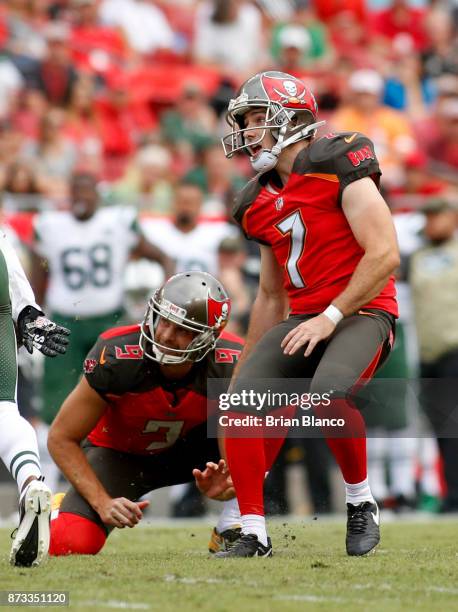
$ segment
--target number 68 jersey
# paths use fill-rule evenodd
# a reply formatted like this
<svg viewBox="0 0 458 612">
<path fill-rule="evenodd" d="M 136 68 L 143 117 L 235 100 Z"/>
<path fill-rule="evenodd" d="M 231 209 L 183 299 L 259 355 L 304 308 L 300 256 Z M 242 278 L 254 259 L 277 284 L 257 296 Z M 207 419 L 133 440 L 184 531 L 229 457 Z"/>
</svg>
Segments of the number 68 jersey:
<svg viewBox="0 0 458 612">
<path fill-rule="evenodd" d="M 127 207 L 106 207 L 97 209 L 93 216 L 82 222 L 66 211 L 50 211 L 39 214 L 35 219 L 35 252 L 48 261 L 49 273 L 49 280 L 46 298 L 47 306 L 51 311 L 66 316 L 79 316 L 88 317 L 106 314 L 121 308 L 124 288 L 124 273 L 131 249 L 138 243 L 139 233 L 135 209 Z"/>
<path fill-rule="evenodd" d="M 322 312 L 346 287 L 363 254 L 363 250 L 355 239 L 341 206 L 342 193 L 345 187 L 354 181 L 364 177 L 371 177 L 377 185 L 381 174 L 371 141 L 360 133 L 338 133 L 325 136 L 311 143 L 309 147 L 300 151 L 294 162 L 292 172 L 286 185 L 281 187 L 275 171 L 256 176 L 241 192 L 234 207 L 234 217 L 241 226 L 246 236 L 272 248 L 277 261 L 284 271 L 284 285 L 287 290 L 292 314 L 314 314 Z M 398 316 L 394 277 L 391 277 L 380 293 L 365 308 L 381 309 Z"/>
</svg>

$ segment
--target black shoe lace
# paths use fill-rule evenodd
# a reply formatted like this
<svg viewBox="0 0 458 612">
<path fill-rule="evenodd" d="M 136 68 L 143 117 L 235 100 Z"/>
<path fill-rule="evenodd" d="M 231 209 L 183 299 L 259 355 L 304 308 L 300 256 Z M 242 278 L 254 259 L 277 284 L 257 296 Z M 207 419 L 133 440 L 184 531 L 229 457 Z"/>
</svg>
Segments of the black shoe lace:
<svg viewBox="0 0 458 612">
<path fill-rule="evenodd" d="M 244 549 L 247 545 L 250 546 L 253 544 L 254 540 L 258 541 L 257 540 L 256 536 L 252 534 L 244 534 L 242 533 L 241 537 L 233 543 L 233 544 L 230 548 L 230 550 L 236 552 L 238 548 L 239 549 Z"/>
<path fill-rule="evenodd" d="M 257 540 L 256 536 L 252 534 L 244 534 L 242 533 L 238 541 L 238 543 L 242 544 L 242 543 L 246 544 L 246 543 L 250 544 L 254 542 L 253 541 Z"/>
<path fill-rule="evenodd" d="M 225 542 L 226 550 L 229 550 L 234 547 L 241 538 L 241 531 L 239 530 L 233 529 L 235 530 L 227 530 L 225 537 Z"/>
<path fill-rule="evenodd" d="M 361 534 L 365 532 L 367 527 L 368 521 L 368 517 L 367 513 L 361 509 L 357 509 L 352 515 L 349 520 L 349 530 L 351 534 Z"/>
<path fill-rule="evenodd" d="M 18 529 L 19 528 L 16 528 L 11 532 L 10 537 L 12 539 L 14 539 L 16 536 Z"/>
</svg>

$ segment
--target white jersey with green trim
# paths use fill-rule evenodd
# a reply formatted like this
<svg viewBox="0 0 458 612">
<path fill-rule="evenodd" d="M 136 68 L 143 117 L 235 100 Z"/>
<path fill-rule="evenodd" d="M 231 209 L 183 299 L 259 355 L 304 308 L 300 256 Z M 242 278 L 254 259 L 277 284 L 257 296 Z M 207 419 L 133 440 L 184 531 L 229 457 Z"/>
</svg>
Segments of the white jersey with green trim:
<svg viewBox="0 0 458 612">
<path fill-rule="evenodd" d="M 99 208 L 91 218 L 85 221 L 79 221 L 68 211 L 50 211 L 39 214 L 35 220 L 35 247 L 37 253 L 48 260 L 49 272 L 49 280 L 46 298 L 46 305 L 49 310 L 65 316 L 76 316 L 87 317 L 107 314 L 122 307 L 124 287 L 124 274 L 131 249 L 138 245 L 139 233 L 135 208 L 114 206 Z"/>
<path fill-rule="evenodd" d="M 17 236 L 9 228 L 5 227 L 0 230 L 0 248 L 5 259 L 8 271 L 9 289 L 10 298 L 12 306 L 12 318 L 16 322 L 19 314 L 25 307 L 30 305 L 40 310 L 40 307 L 36 304 L 34 294 L 15 249 L 13 245 L 17 240 Z"/>
<path fill-rule="evenodd" d="M 218 247 L 225 238 L 239 236 L 238 228 L 224 221 L 215 220 L 199 222 L 196 227 L 189 232 L 183 232 L 177 228 L 172 219 L 166 218 L 143 218 L 141 224 L 144 234 L 150 242 L 158 247 L 176 262 L 176 273 L 191 270 L 196 270 L 208 272 L 214 276 L 218 276 Z"/>
</svg>

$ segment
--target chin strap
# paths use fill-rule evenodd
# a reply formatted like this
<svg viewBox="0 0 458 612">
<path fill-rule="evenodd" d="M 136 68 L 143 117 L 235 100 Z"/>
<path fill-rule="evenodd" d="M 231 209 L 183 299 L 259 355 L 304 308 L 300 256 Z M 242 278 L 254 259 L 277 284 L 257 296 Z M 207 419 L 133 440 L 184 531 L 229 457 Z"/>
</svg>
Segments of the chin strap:
<svg viewBox="0 0 458 612">
<path fill-rule="evenodd" d="M 295 133 L 285 140 L 286 126 L 283 126 L 279 131 L 279 136 L 276 144 L 272 148 L 271 150 L 263 150 L 255 159 L 251 158 L 251 163 L 254 170 L 259 173 L 264 173 L 274 168 L 278 162 L 278 158 L 282 150 L 288 146 L 308 136 L 326 123 L 326 121 L 319 121 L 307 126 Z"/>
</svg>

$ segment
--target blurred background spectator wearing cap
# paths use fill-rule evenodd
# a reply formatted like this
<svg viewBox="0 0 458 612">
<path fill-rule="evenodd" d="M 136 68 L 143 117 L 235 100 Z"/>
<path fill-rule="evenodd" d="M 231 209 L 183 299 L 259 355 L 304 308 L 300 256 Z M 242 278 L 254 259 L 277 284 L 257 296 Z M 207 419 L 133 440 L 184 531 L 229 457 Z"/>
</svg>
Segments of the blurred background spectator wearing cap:
<svg viewBox="0 0 458 612">
<path fill-rule="evenodd" d="M 400 113 L 388 107 L 382 103 L 382 98 L 384 83 L 382 76 L 376 71 L 368 69 L 362 69 L 352 73 L 348 82 L 348 89 L 342 107 L 329 119 L 334 129 L 342 131 L 356 131 L 367 135 L 374 143 L 378 158 L 383 169 L 384 183 L 390 185 L 398 185 L 402 179 L 399 167 L 404 157 L 415 148 L 415 142 L 412 130 L 407 119 Z"/>
<path fill-rule="evenodd" d="M 456 401 L 457 394 L 456 383 L 458 379 L 458 310 L 456 306 L 458 291 L 458 246 L 457 227 L 458 195 L 454 193 L 447 196 L 429 200 L 422 209 L 425 217 L 424 235 L 427 243 L 411 256 L 409 272 L 419 346 L 421 380 L 422 384 L 422 404 L 437 437 L 443 463 L 446 491 L 442 506 L 442 512 L 458 511 L 458 471 L 455 466 L 458 455 L 458 424 Z"/>
<path fill-rule="evenodd" d="M 311 2 L 294 2 L 295 8 L 288 22 L 273 23 L 270 52 L 278 66 L 298 66 L 302 67 L 311 66 L 316 70 L 327 68 L 332 64 L 333 56 L 333 48 L 325 24 L 319 20 Z"/>
<path fill-rule="evenodd" d="M 51 104 L 61 106 L 67 104 L 70 99 L 73 86 L 77 78 L 77 74 L 72 62 L 70 42 L 70 29 L 67 23 L 61 22 L 50 22 L 43 30 L 46 46 L 42 57 L 36 61 L 32 61 L 28 64 L 21 63 L 22 71 L 28 87 L 37 89 L 43 92 L 46 98 Z"/>
<path fill-rule="evenodd" d="M 306 28 L 298 24 L 290 25 L 288 24 L 281 28 L 277 35 L 277 40 L 273 39 L 272 54 L 276 62 L 276 68 L 281 71 L 298 76 L 306 74 L 304 68 L 310 61 L 310 55 L 312 43 L 311 38 Z"/>
<path fill-rule="evenodd" d="M 385 104 L 397 110 L 406 112 L 411 120 L 415 121 L 424 118 L 430 110 L 435 98 L 435 89 L 433 81 L 423 70 L 420 56 L 415 51 L 412 40 L 408 38 L 401 38 L 391 49 L 392 60 L 386 69 L 383 100 Z"/>
<path fill-rule="evenodd" d="M 394 44 L 403 38 L 408 37 L 411 39 L 416 50 L 423 50 L 427 46 L 428 40 L 426 29 L 426 23 L 427 12 L 424 8 L 420 8 L 413 6 L 410 0 L 391 0 L 388 6 L 379 11 L 372 12 L 369 16 L 369 24 L 371 35 L 378 38 L 381 42 L 387 46 Z"/>
</svg>

